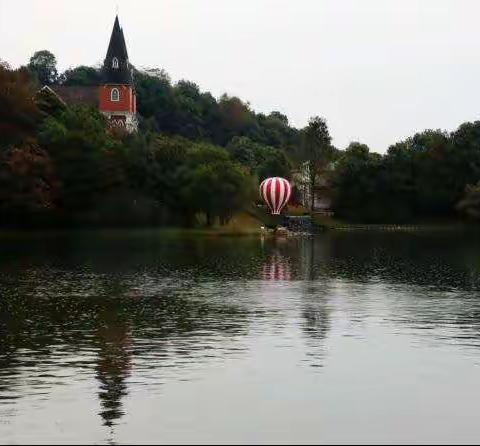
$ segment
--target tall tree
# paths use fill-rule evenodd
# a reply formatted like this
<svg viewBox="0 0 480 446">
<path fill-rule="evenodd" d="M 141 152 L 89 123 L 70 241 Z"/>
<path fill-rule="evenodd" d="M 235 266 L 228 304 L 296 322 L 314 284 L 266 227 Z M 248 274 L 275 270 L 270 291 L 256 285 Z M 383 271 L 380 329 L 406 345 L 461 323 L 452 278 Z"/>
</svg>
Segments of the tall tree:
<svg viewBox="0 0 480 446">
<path fill-rule="evenodd" d="M 52 85 L 58 80 L 57 62 L 56 58 L 53 53 L 47 50 L 42 50 L 34 53 L 34 54 L 30 59 L 28 66 L 27 66 L 30 71 L 38 80 L 41 85 Z"/>
<path fill-rule="evenodd" d="M 231 161 L 227 151 L 222 148 L 203 144 L 199 144 L 191 148 L 188 155 L 189 171 L 184 174 L 181 187 L 183 199 L 192 211 L 205 213 L 207 225 L 211 226 L 217 217 L 222 224 L 228 222 L 232 215 L 251 201 L 253 191 L 251 178 L 248 174 L 246 169 Z"/>
<path fill-rule="evenodd" d="M 331 158 L 333 151 L 331 144 L 331 139 L 326 121 L 326 119 L 317 116 L 310 119 L 309 123 L 303 131 L 303 138 L 300 157 L 306 166 L 306 173 L 309 187 L 310 199 L 310 210 L 313 214 L 315 205 L 315 190 L 318 176 L 322 168 L 325 168 Z"/>
<path fill-rule="evenodd" d="M 24 137 L 33 136 L 36 126 L 40 117 L 40 113 L 34 101 L 34 90 L 29 79 L 28 72 L 24 69 L 13 71 L 0 67 L 0 146 L 16 143 L 25 139 Z"/>
</svg>

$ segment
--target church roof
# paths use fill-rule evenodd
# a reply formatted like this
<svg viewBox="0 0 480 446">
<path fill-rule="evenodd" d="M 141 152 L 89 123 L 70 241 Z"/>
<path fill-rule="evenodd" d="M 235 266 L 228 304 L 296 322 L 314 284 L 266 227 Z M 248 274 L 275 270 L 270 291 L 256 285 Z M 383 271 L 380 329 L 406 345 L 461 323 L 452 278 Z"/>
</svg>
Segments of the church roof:
<svg viewBox="0 0 480 446">
<path fill-rule="evenodd" d="M 120 84 L 133 85 L 132 68 L 129 62 L 127 49 L 123 32 L 119 22 L 118 16 L 116 16 L 114 24 L 106 57 L 104 61 L 103 72 L 103 82 L 109 84 Z"/>
<path fill-rule="evenodd" d="M 56 94 L 62 101 L 68 105 L 87 105 L 95 107 L 98 107 L 99 102 L 98 87 L 74 86 L 62 86 L 54 85 L 52 86 L 43 88 L 48 88 Z"/>
</svg>

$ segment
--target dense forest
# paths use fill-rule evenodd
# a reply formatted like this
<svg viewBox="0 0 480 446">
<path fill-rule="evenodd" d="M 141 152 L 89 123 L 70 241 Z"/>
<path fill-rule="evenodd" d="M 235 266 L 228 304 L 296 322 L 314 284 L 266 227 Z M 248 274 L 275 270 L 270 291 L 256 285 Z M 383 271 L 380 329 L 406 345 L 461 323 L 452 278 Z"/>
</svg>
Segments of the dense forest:
<svg viewBox="0 0 480 446">
<path fill-rule="evenodd" d="M 0 224 L 9 226 L 28 225 L 186 225 L 224 223 L 235 213 L 249 206 L 256 199 L 258 182 L 272 174 L 290 177 L 294 149 L 299 138 L 299 131 L 289 126 L 286 116 L 274 112 L 267 116 L 255 113 L 248 105 L 235 97 L 222 96 L 218 101 L 208 93 L 203 93 L 191 82 L 181 81 L 174 85 L 162 71 L 135 72 L 140 128 L 137 133 L 131 135 L 109 128 L 103 115 L 94 109 L 83 106 L 68 107 L 55 96 L 40 88 L 44 85 L 95 86 L 101 82 L 101 71 L 90 67 L 80 67 L 58 74 L 55 57 L 46 50 L 36 53 L 25 67 L 14 70 L 2 63 L 0 70 Z"/>
<path fill-rule="evenodd" d="M 367 146 L 359 143 L 351 143 L 344 152 L 336 167 L 332 185 L 334 192 L 334 205 L 336 214 L 348 220 L 367 222 L 400 222 L 427 221 L 464 218 L 475 221 L 480 218 L 480 128 L 480 120 L 472 123 L 464 123 L 456 130 L 450 133 L 439 130 L 428 130 L 390 146 L 385 156 L 370 152 Z"/>
<path fill-rule="evenodd" d="M 101 71 L 93 67 L 80 66 L 58 74 L 55 56 L 46 50 L 33 54 L 28 64 L 18 69 L 12 69 L 5 63 L 0 63 L 0 225 L 7 226 L 123 225 L 195 225 L 227 222 L 235 213 L 248 207 L 257 199 L 257 188 L 260 180 L 273 175 L 283 176 L 316 192 L 319 179 L 325 184 L 336 216 L 347 221 L 378 222 L 407 222 L 424 219 L 459 218 L 480 219 L 480 122 L 466 123 L 450 133 L 439 130 L 428 130 L 392 145 L 384 155 L 371 152 L 366 145 L 353 141 L 344 151 L 333 148 L 325 119 L 314 117 L 303 130 L 290 126 L 286 116 L 275 111 L 267 115 L 253 111 L 249 105 L 237 97 L 224 95 L 217 99 L 191 82 L 182 80 L 174 84 L 163 70 L 135 70 L 134 76 L 139 112 L 140 130 L 131 135 L 109 128 L 105 119 L 97 110 L 83 106 L 69 107 L 39 88 L 44 85 L 95 86 L 101 82 Z M 311 193 L 305 210 L 314 210 Z"/>
</svg>

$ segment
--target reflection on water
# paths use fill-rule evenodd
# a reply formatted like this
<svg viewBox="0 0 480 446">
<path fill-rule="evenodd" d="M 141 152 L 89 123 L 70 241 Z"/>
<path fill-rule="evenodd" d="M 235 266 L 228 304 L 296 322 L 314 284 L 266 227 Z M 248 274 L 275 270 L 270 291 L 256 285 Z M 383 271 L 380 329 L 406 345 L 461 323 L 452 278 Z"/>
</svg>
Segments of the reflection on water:
<svg viewBox="0 0 480 446">
<path fill-rule="evenodd" d="M 463 389 L 480 359 L 480 239 L 472 235 L 465 236 L 390 234 L 331 234 L 310 238 L 281 239 L 168 237 L 160 232 L 59 234 L 0 238 L 0 442 L 183 442 L 288 442 L 348 441 L 350 433 L 355 442 L 410 440 L 395 415 L 400 410 L 405 424 L 423 422 L 410 430 L 417 440 L 456 439 L 461 431 L 465 442 L 478 437 L 480 430 L 464 413 L 461 421 L 450 417 L 449 438 L 435 418 L 449 415 L 426 396 L 440 394 L 448 387 L 455 390 L 469 414 L 480 408 L 474 398 L 480 387 Z M 425 392 L 423 404 L 412 404 L 419 390 Z M 338 432 L 341 425 L 350 425 L 349 433 Z M 383 420 L 374 429 L 369 422 Z M 473 397 L 465 400 L 463 390 Z"/>
<path fill-rule="evenodd" d="M 105 425 L 110 426 L 123 415 L 121 400 L 123 396 L 127 394 L 127 386 L 125 381 L 129 374 L 131 367 L 131 355 L 128 347 L 130 343 L 129 337 L 128 322 L 121 320 L 116 313 L 114 302 L 106 308 L 101 310 L 103 314 L 100 318 L 103 324 L 96 331 L 96 340 L 98 344 L 98 360 L 96 370 L 96 377 L 100 384 L 99 396 L 102 407 L 101 416 L 105 421 Z"/>
<path fill-rule="evenodd" d="M 288 258 L 285 257 L 276 253 L 270 256 L 264 264 L 262 270 L 262 274 L 261 279 L 268 281 L 276 281 L 291 280 L 291 271 Z"/>
</svg>

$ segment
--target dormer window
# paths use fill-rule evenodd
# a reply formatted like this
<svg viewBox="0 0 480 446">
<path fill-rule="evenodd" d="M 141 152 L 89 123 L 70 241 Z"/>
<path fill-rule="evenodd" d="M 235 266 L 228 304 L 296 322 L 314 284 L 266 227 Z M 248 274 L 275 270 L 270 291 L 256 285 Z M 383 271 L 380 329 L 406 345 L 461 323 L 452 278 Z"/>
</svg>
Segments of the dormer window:
<svg viewBox="0 0 480 446">
<path fill-rule="evenodd" d="M 117 88 L 113 88 L 111 91 L 111 101 L 114 102 L 118 102 L 120 100 L 120 96 L 119 89 Z"/>
<path fill-rule="evenodd" d="M 118 58 L 114 57 L 112 61 L 112 66 L 114 69 L 118 69 L 119 67 L 119 63 Z"/>
</svg>

